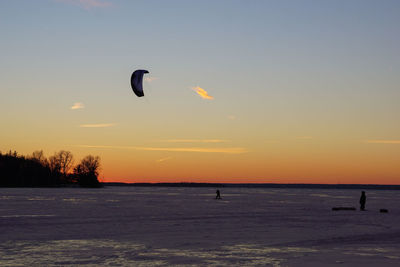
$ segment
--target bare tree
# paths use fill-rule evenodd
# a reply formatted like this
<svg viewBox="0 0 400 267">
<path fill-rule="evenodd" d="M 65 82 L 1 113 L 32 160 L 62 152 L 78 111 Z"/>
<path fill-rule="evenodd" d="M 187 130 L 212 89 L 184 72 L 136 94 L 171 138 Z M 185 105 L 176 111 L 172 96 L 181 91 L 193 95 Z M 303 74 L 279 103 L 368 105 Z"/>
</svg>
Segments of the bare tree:
<svg viewBox="0 0 400 267">
<path fill-rule="evenodd" d="M 64 177 L 69 173 L 72 168 L 73 164 L 73 156 L 71 152 L 69 151 L 67 151 L 61 150 L 57 155 L 58 158 L 60 163 L 61 169 L 61 173 L 62 173 Z"/>
<path fill-rule="evenodd" d="M 48 162 L 45 156 L 44 157 L 44 153 L 43 150 L 37 150 L 33 152 L 31 158 L 32 159 L 40 163 L 44 166 L 47 166 L 48 164 Z"/>
<path fill-rule="evenodd" d="M 73 166 L 73 156 L 71 152 L 62 150 L 57 153 L 56 152 L 53 156 L 49 157 L 49 166 L 52 172 L 60 172 L 60 173 L 65 180 Z"/>
<path fill-rule="evenodd" d="M 98 179 L 99 172 L 100 168 L 100 157 L 96 156 L 89 155 L 84 158 L 81 161 L 74 169 L 74 174 L 78 181 L 81 186 L 92 187 L 96 187 L 100 186 Z"/>
<path fill-rule="evenodd" d="M 56 172 L 60 173 L 61 171 L 61 166 L 59 161 L 56 155 L 56 154 L 54 155 L 49 157 L 48 164 L 50 165 L 48 165 L 52 173 L 58 173 Z"/>
</svg>

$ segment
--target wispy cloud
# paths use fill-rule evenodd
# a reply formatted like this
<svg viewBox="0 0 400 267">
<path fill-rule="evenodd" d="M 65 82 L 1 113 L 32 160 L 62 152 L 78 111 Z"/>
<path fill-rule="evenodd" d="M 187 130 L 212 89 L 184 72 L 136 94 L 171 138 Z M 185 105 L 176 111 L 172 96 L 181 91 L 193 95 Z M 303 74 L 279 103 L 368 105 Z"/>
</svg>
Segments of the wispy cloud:
<svg viewBox="0 0 400 267">
<path fill-rule="evenodd" d="M 277 144 L 282 142 L 283 141 L 275 140 L 266 140 L 262 143 L 269 144 Z"/>
<path fill-rule="evenodd" d="M 57 2 L 61 2 L 65 3 L 79 6 L 86 9 L 95 8 L 103 8 L 108 7 L 112 5 L 111 2 L 102 0 L 53 0 Z"/>
<path fill-rule="evenodd" d="M 400 144 L 400 140 L 368 140 L 364 141 L 365 143 L 376 144 Z"/>
<path fill-rule="evenodd" d="M 215 98 L 211 96 L 210 96 L 207 91 L 202 88 L 198 86 L 194 87 L 192 87 L 192 91 L 193 89 L 198 95 L 204 99 L 206 99 L 211 100 Z"/>
<path fill-rule="evenodd" d="M 166 140 L 162 140 L 165 142 L 172 143 L 222 143 L 229 142 L 229 140 L 215 139 L 170 139 Z"/>
<path fill-rule="evenodd" d="M 296 139 L 301 140 L 310 140 L 314 138 L 311 136 L 299 136 L 297 137 L 296 138 Z"/>
<path fill-rule="evenodd" d="M 140 148 L 136 148 L 137 150 L 154 151 L 160 151 L 181 152 L 190 152 L 211 153 L 215 153 L 236 154 L 240 154 L 248 152 L 243 148 L 238 147 L 228 148 L 203 148 L 199 147 L 183 148 L 167 148 L 147 147 L 142 147 Z"/>
<path fill-rule="evenodd" d="M 100 128 L 111 127 L 115 125 L 114 123 L 105 123 L 101 124 L 81 124 L 80 127 L 85 128 Z"/>
<path fill-rule="evenodd" d="M 73 104 L 74 105 L 69 108 L 73 110 L 79 109 L 83 109 L 85 107 L 83 103 L 77 102 Z"/>
<path fill-rule="evenodd" d="M 162 158 L 155 161 L 159 163 L 172 159 L 172 157 L 167 157 L 163 158 Z"/>
<path fill-rule="evenodd" d="M 78 147 L 89 148 L 93 148 L 116 149 L 128 149 L 146 151 L 157 151 L 180 152 L 188 152 L 209 153 L 213 153 L 236 154 L 241 154 L 249 152 L 244 148 L 240 147 L 217 148 L 213 148 L 191 147 L 184 148 L 168 147 L 144 147 L 122 146 L 115 146 L 93 145 L 77 145 Z"/>
<path fill-rule="evenodd" d="M 152 82 L 158 79 L 157 77 L 144 77 L 144 81 L 151 83 Z"/>
</svg>

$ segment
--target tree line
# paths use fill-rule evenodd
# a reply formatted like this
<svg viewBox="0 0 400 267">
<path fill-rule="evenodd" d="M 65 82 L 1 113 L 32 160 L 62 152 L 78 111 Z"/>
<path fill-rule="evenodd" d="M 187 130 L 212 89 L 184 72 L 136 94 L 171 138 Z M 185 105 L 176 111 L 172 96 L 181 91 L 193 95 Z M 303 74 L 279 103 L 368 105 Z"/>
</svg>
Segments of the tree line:
<svg viewBox="0 0 400 267">
<path fill-rule="evenodd" d="M 101 187 L 98 177 L 100 168 L 100 157 L 89 155 L 85 157 L 75 166 L 73 154 L 69 151 L 62 150 L 47 158 L 45 156 L 42 150 L 39 151 L 35 151 L 30 155 L 26 156 L 20 155 L 15 151 L 10 151 L 5 154 L 0 153 L 0 187 L 44 187 L 65 186 L 77 184 L 83 187 Z"/>
</svg>

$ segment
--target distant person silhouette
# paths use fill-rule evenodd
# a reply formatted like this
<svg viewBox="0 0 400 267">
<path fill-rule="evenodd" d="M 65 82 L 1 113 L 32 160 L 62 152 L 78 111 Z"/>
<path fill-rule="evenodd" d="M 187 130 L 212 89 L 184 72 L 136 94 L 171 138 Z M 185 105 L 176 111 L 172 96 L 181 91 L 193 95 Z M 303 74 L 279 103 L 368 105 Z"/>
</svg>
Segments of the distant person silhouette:
<svg viewBox="0 0 400 267">
<path fill-rule="evenodd" d="M 360 202 L 359 200 L 360 204 L 360 210 L 364 211 L 365 210 L 366 198 L 365 191 L 362 191 L 361 193 Z"/>
<path fill-rule="evenodd" d="M 216 190 L 216 198 L 214 199 L 221 199 L 220 192 L 219 190 Z"/>
</svg>

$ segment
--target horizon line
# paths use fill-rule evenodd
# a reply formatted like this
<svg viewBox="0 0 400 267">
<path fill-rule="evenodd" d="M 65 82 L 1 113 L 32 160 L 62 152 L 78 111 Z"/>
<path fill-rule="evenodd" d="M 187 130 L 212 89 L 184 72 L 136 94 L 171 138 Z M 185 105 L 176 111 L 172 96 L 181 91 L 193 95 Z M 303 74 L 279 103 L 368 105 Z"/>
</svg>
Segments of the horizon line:
<svg viewBox="0 0 400 267">
<path fill-rule="evenodd" d="M 337 184 L 329 183 L 279 183 L 257 182 L 251 182 L 247 183 L 239 182 L 187 182 L 118 182 L 115 181 L 111 182 L 100 182 L 106 184 L 118 184 L 135 185 L 139 185 L 143 184 L 147 185 L 155 185 L 172 184 L 176 185 L 177 184 L 184 184 L 182 185 L 188 184 L 203 185 L 201 184 L 210 185 L 290 185 L 310 185 L 333 186 L 392 186 L 400 188 L 400 184 L 368 184 L 346 183 L 335 183 Z"/>
</svg>

